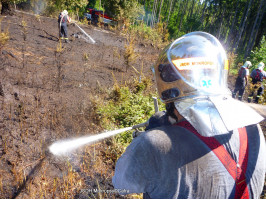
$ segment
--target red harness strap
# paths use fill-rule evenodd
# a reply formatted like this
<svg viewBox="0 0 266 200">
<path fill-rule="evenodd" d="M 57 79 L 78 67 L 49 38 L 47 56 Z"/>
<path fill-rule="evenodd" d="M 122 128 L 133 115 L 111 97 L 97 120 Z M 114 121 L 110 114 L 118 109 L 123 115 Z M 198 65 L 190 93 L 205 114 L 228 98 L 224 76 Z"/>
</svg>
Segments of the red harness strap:
<svg viewBox="0 0 266 200">
<path fill-rule="evenodd" d="M 249 193 L 246 181 L 246 176 L 245 176 L 247 168 L 248 158 L 248 140 L 247 135 L 246 128 L 238 128 L 240 141 L 239 158 L 239 163 L 237 164 L 226 150 L 223 145 L 222 145 L 213 137 L 207 137 L 201 136 L 191 124 L 187 121 L 182 121 L 177 124 L 177 125 L 187 129 L 193 133 L 211 149 L 221 162 L 233 178 L 235 180 L 236 186 L 236 192 L 234 198 L 239 199 L 248 199 L 249 197 Z"/>
</svg>

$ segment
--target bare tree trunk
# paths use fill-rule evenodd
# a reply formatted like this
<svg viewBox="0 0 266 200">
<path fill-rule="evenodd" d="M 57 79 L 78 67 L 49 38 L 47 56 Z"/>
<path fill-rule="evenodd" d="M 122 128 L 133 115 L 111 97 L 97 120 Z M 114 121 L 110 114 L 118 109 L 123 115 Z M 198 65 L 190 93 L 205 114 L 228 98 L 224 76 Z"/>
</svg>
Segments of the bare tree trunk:
<svg viewBox="0 0 266 200">
<path fill-rule="evenodd" d="M 170 16 L 172 10 L 172 6 L 173 0 L 170 0 L 170 5 L 168 14 L 166 28 L 168 25 L 168 24 Z"/>
<path fill-rule="evenodd" d="M 239 3 L 239 0 L 237 0 L 236 6 L 234 14 L 233 22 L 232 22 L 228 36 L 227 43 L 226 41 L 227 45 L 230 43 L 231 43 L 232 35 L 234 29 L 235 31 L 235 25 L 237 17 L 237 13 L 239 12 L 239 5 L 238 7 Z"/>
<path fill-rule="evenodd" d="M 13 15 L 14 14 L 12 9 L 11 8 L 10 4 L 7 2 L 4 1 L 0 4 L 2 4 L 1 15 Z"/>
<path fill-rule="evenodd" d="M 188 2 L 188 0 L 186 0 L 185 8 L 184 9 L 181 15 L 181 17 L 179 25 L 179 32 L 181 30 L 182 26 L 182 24 L 183 18 L 186 13 Z"/>
<path fill-rule="evenodd" d="M 253 1 L 254 0 L 250 0 L 248 6 L 248 7 L 245 14 L 244 15 L 243 22 L 240 28 L 240 30 L 236 41 L 234 45 L 235 50 L 237 49 L 242 36 L 242 32 L 243 33 L 246 22 L 250 8 Z"/>
<path fill-rule="evenodd" d="M 160 8 L 159 11 L 158 18 L 157 22 L 159 23 L 160 22 L 160 18 L 161 10 L 164 0 L 161 0 Z"/>
<path fill-rule="evenodd" d="M 220 23 L 217 37 L 219 40 L 220 38 L 222 28 L 223 20 L 225 10 L 225 6 L 224 5 L 223 9 L 220 20 Z"/>
<path fill-rule="evenodd" d="M 151 16 L 151 24 L 150 22 L 151 26 L 152 28 L 153 26 L 153 19 L 154 15 L 155 7 L 156 0 L 154 0 L 153 5 Z"/>
<path fill-rule="evenodd" d="M 207 10 L 204 12 L 207 13 L 203 15 L 205 15 L 203 19 L 203 23 L 205 23 L 204 27 L 203 27 L 206 31 L 208 27 L 210 29 L 209 27 L 211 26 L 209 25 L 211 20 L 212 12 L 212 7 L 213 7 L 211 3 L 211 0 L 208 0 L 207 4 L 209 5 Z"/>
<path fill-rule="evenodd" d="M 158 8 L 159 0 L 156 0 L 155 10 L 154 15 L 154 21 L 153 19 L 154 23 L 155 24 L 157 12 Z"/>
<path fill-rule="evenodd" d="M 192 0 L 192 5 L 189 17 L 190 19 L 192 17 L 195 3 L 195 0 Z"/>
<path fill-rule="evenodd" d="M 197 0 L 195 1 L 198 1 L 198 5 L 195 13 L 199 13 L 200 11 L 201 6 L 199 5 L 201 5 L 201 1 Z"/>
<path fill-rule="evenodd" d="M 157 8 L 157 0 L 154 0 L 153 7 L 152 15 L 151 20 L 151 26 L 153 27 L 154 26 L 154 22 L 156 14 Z"/>
<path fill-rule="evenodd" d="M 205 11 L 208 0 L 205 0 L 204 5 L 203 12 L 202 10 L 201 21 L 200 19 L 201 23 L 202 24 L 203 24 L 203 20 L 205 15 Z"/>
<path fill-rule="evenodd" d="M 246 59 L 250 53 L 250 52 L 253 47 L 253 43 L 254 45 L 255 38 L 254 34 L 256 26 L 258 27 L 260 26 L 260 22 L 258 25 L 259 17 L 260 16 L 262 17 L 259 19 L 262 19 L 265 7 L 264 5 L 264 9 L 262 9 L 263 1 L 265 6 L 265 0 L 260 0 L 260 2 L 256 17 L 255 21 L 253 25 L 251 33 L 249 39 L 246 49 L 244 57 L 244 59 Z M 261 20 L 260 21 L 261 23 Z"/>
<path fill-rule="evenodd" d="M 180 0 L 179 1 L 180 5 L 178 11 L 179 9 L 176 20 L 176 25 L 178 22 L 179 16 L 181 12 L 182 11 L 183 11 L 184 4 L 183 0 L 180 1 Z"/>
</svg>

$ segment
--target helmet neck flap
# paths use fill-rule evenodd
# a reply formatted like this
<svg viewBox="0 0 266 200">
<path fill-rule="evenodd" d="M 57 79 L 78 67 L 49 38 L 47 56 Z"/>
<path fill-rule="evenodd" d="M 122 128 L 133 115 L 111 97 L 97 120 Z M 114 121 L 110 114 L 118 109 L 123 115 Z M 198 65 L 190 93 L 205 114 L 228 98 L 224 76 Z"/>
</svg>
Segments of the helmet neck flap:
<svg viewBox="0 0 266 200">
<path fill-rule="evenodd" d="M 192 32 L 176 40 L 165 48 L 160 55 L 158 60 L 153 70 L 157 85 L 159 95 L 162 101 L 168 104 L 174 102 L 175 107 L 182 116 L 191 123 L 194 128 L 202 135 L 208 137 L 227 133 L 231 130 L 260 122 L 264 118 L 243 103 L 231 98 L 231 94 L 227 86 L 228 66 L 228 62 L 225 51 L 219 41 L 213 36 L 204 32 Z"/>
</svg>

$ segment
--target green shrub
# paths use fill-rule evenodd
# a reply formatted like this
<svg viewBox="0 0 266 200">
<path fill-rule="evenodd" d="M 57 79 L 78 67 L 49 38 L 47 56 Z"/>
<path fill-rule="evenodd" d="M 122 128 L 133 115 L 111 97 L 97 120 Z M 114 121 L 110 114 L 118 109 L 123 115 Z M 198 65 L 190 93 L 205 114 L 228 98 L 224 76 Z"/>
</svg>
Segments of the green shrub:
<svg viewBox="0 0 266 200">
<path fill-rule="evenodd" d="M 166 28 L 165 29 L 165 24 L 161 23 L 156 24 L 154 28 L 151 27 L 146 25 L 146 24 L 141 22 L 141 23 L 135 25 L 131 25 L 129 28 L 130 33 L 139 37 L 137 38 L 143 38 L 144 42 L 150 42 L 155 45 L 158 46 L 160 46 L 164 42 L 168 42 L 169 36 L 169 34 Z"/>
<path fill-rule="evenodd" d="M 236 64 L 236 62 L 237 54 L 236 54 L 233 52 L 229 52 L 227 55 L 229 63 L 229 74 L 234 75 L 236 75 L 238 72 L 240 65 L 240 63 Z"/>
<path fill-rule="evenodd" d="M 97 110 L 97 112 L 100 118 L 102 125 L 105 129 L 112 130 L 118 128 L 130 127 L 137 124 L 143 123 L 148 120 L 151 115 L 155 113 L 154 106 L 152 97 L 157 95 L 150 92 L 151 80 L 144 78 L 141 82 L 135 81 L 127 85 L 119 86 L 115 85 L 108 96 L 107 100 L 104 105 L 100 105 Z M 132 139 L 131 132 L 125 132 L 127 133 L 120 134 L 116 136 L 116 141 L 122 144 L 122 145 L 126 145 L 130 143 Z M 161 102 L 160 105 L 161 110 L 163 110 L 163 106 Z M 149 93 L 151 94 L 146 94 L 146 92 Z"/>
<path fill-rule="evenodd" d="M 266 61 L 266 42 L 265 37 L 264 35 L 260 43 L 259 47 L 257 47 L 253 50 L 255 51 L 251 51 L 250 60 L 252 62 L 252 66 L 251 70 L 255 69 L 257 67 L 258 63 L 263 62 L 265 63 Z"/>
</svg>

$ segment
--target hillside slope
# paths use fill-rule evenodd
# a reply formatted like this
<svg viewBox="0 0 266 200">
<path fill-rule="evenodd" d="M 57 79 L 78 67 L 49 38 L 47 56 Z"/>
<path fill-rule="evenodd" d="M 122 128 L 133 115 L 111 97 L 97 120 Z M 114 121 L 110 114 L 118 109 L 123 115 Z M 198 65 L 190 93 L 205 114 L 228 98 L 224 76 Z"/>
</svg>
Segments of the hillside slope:
<svg viewBox="0 0 266 200">
<path fill-rule="evenodd" d="M 157 57 L 158 49 L 147 47 L 142 43 L 134 45 L 135 52 L 138 56 L 134 64 L 135 70 L 130 67 L 126 69 L 124 56 L 125 46 L 128 42 L 125 36 L 117 34 L 113 31 L 102 29 L 94 26 L 80 25 L 97 43 L 91 44 L 81 37 L 76 37 L 82 35 L 76 25 L 72 24 L 68 25 L 70 44 L 58 43 L 58 28 L 57 19 L 37 16 L 20 12 L 13 16 L 2 16 L 1 29 L 3 33 L 8 30 L 10 39 L 0 50 L 0 78 L 4 96 L 0 96 L 0 165 L 1 169 L 0 182 L 0 198 L 79 198 L 83 196 L 93 198 L 120 196 L 115 193 L 108 194 L 102 193 L 88 193 L 86 189 L 112 189 L 111 179 L 113 172 L 114 163 L 102 158 L 108 146 L 103 142 L 81 150 L 79 156 L 57 158 L 47 154 L 47 146 L 58 139 L 74 137 L 90 133 L 96 133 L 102 131 L 95 117 L 91 115 L 94 103 L 102 93 L 112 87 L 115 81 L 121 83 L 132 80 L 138 74 L 136 70 L 151 76 L 150 67 Z"/>
<path fill-rule="evenodd" d="M 10 39 L 0 50 L 0 81 L 3 88 L 3 94 L 0 98 L 0 198 L 139 198 L 133 195 L 121 196 L 114 192 L 111 182 L 114 171 L 114 164 L 118 153 L 108 147 L 114 141 L 108 140 L 86 147 L 82 148 L 70 156 L 62 157 L 56 157 L 47 152 L 47 147 L 55 141 L 65 138 L 71 138 L 91 133 L 98 133 L 102 131 L 100 119 L 94 115 L 95 103 L 101 99 L 116 82 L 123 83 L 131 81 L 141 75 L 135 71 L 142 72 L 145 76 L 152 77 L 150 67 L 156 60 L 160 50 L 140 40 L 134 45 L 135 52 L 138 56 L 133 64 L 134 68 L 126 68 L 126 61 L 124 57 L 126 46 L 130 40 L 124 35 L 97 27 L 86 25 L 80 25 L 97 43 L 93 44 L 84 39 L 76 25 L 71 23 L 68 27 L 70 40 L 69 44 L 58 42 L 58 28 L 57 19 L 38 16 L 21 12 L 17 12 L 14 16 L 2 16 L 1 27 L 2 32 L 8 30 Z"/>
</svg>

